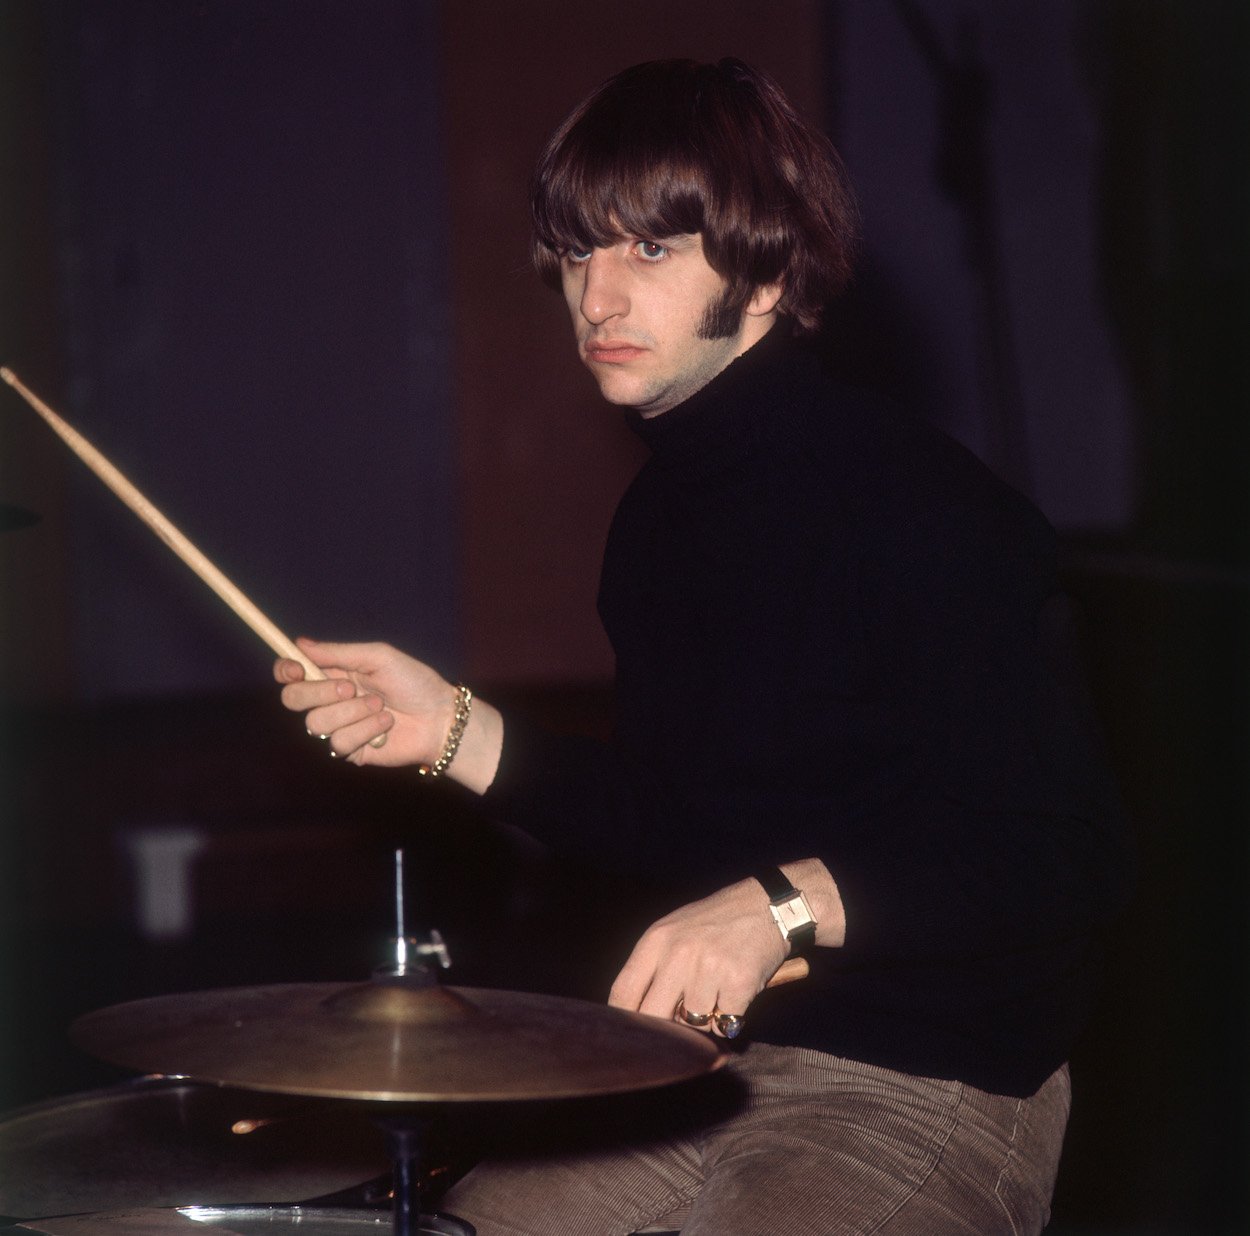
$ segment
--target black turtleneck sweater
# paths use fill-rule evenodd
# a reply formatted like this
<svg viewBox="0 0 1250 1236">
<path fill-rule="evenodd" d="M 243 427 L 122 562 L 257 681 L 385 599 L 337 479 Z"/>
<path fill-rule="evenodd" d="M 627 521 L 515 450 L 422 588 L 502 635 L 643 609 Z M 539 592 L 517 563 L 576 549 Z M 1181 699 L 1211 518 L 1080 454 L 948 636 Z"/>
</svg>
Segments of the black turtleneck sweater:
<svg viewBox="0 0 1250 1236">
<path fill-rule="evenodd" d="M 1098 931 L 1124 896 L 1123 840 L 1117 802 L 1072 689 L 1060 628 L 1051 530 L 1040 514 L 950 439 L 860 394 L 831 385 L 803 348 L 776 330 L 685 403 L 651 420 L 626 414 L 652 453 L 619 505 L 606 548 L 598 608 L 617 658 L 615 733 L 609 745 L 549 737 L 506 715 L 503 759 L 486 807 L 544 840 L 662 889 L 669 909 L 779 862 L 818 856 L 838 883 L 848 919 L 845 947 L 816 949 L 809 980 L 762 995 L 751 1008 L 750 1030 L 760 1041 L 807 1046 L 925 1076 L 956 1078 L 992 1092 L 1028 1095 L 1066 1058 L 1087 1006 Z"/>
</svg>

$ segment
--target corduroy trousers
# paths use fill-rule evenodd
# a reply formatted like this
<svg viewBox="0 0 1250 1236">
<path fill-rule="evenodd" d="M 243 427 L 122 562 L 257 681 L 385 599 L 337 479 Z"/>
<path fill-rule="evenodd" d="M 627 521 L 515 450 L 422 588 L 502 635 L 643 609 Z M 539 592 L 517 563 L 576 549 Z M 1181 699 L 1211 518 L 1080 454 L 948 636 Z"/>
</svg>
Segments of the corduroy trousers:
<svg viewBox="0 0 1250 1236">
<path fill-rule="evenodd" d="M 622 1127 L 620 1114 L 587 1121 L 587 1107 L 576 1113 L 585 1137 L 569 1134 L 560 1150 L 544 1149 L 550 1121 L 535 1129 L 531 1149 L 482 1163 L 447 1195 L 440 1208 L 474 1223 L 479 1236 L 624 1236 L 663 1220 L 686 1236 L 865 1236 L 1018 1236 L 1040 1232 L 1046 1223 L 1071 1099 L 1066 1065 L 1028 1099 L 992 1095 L 958 1082 L 915 1077 L 806 1049 L 750 1044 L 722 1072 L 734 1094 L 727 1110 L 702 1125 L 689 1119 L 698 1093 L 676 1087 L 666 1110 L 663 1099 L 634 1106 L 633 1124 L 642 1110 L 653 1114 L 657 1128 Z"/>
</svg>

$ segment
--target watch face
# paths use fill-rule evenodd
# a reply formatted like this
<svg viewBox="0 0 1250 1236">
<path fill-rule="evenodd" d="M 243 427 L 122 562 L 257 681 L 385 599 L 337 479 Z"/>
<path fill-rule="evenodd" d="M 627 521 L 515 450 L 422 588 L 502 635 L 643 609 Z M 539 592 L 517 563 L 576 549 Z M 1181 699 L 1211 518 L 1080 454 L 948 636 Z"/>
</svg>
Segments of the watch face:
<svg viewBox="0 0 1250 1236">
<path fill-rule="evenodd" d="M 801 928 L 811 925 L 815 925 L 816 921 L 810 907 L 802 893 L 798 892 L 791 898 L 779 904 L 773 905 L 773 913 L 780 928 L 788 938 Z"/>
</svg>

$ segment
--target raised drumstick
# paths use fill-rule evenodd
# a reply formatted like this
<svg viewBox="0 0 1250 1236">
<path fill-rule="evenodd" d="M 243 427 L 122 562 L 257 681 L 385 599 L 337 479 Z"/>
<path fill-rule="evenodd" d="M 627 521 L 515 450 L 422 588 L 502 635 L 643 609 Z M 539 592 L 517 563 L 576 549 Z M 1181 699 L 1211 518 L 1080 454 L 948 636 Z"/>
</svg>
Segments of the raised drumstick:
<svg viewBox="0 0 1250 1236">
<path fill-rule="evenodd" d="M 193 571 L 278 655 L 299 661 L 309 679 L 325 679 L 325 673 L 317 666 L 144 495 L 94 446 L 24 385 L 11 370 L 0 367 L 0 378 L 17 392 L 49 425 L 87 466 Z"/>
</svg>

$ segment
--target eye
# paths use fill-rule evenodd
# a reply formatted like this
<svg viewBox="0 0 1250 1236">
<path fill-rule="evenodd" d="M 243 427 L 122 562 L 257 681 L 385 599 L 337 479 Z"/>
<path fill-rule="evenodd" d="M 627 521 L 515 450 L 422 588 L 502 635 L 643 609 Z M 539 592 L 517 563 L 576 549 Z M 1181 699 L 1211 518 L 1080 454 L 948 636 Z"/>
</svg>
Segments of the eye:
<svg viewBox="0 0 1250 1236">
<path fill-rule="evenodd" d="M 649 262 L 658 262 L 670 255 L 667 247 L 657 242 L 646 240 L 639 240 L 635 246 L 635 250 L 640 257 Z"/>
<path fill-rule="evenodd" d="M 580 264 L 589 261 L 592 251 L 590 247 L 579 245 L 570 245 L 564 251 L 562 256 L 567 260 L 576 264 Z"/>
</svg>

